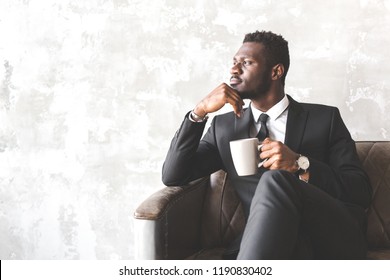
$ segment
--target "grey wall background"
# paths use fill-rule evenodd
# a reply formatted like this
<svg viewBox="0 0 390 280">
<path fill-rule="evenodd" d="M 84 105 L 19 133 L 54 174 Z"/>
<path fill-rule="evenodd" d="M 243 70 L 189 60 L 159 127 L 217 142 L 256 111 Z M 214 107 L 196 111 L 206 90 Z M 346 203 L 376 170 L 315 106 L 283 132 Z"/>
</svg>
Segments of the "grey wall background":
<svg viewBox="0 0 390 280">
<path fill-rule="evenodd" d="M 89 1 L 61 0 L 44 1 L 32 0 L 1 0 L 0 5 L 0 177 L 0 259 L 130 259 L 134 257 L 132 213 L 137 204 L 160 187 L 160 171 L 170 140 L 186 112 L 217 85 L 229 78 L 228 69 L 245 33 L 264 29 L 280 33 L 289 41 L 292 64 L 287 78 L 286 91 L 298 100 L 338 106 L 355 140 L 389 140 L 390 74 L 390 0 L 264 1 L 255 0 L 229 1 L 210 0 L 178 1 L 93 0 Z"/>
</svg>

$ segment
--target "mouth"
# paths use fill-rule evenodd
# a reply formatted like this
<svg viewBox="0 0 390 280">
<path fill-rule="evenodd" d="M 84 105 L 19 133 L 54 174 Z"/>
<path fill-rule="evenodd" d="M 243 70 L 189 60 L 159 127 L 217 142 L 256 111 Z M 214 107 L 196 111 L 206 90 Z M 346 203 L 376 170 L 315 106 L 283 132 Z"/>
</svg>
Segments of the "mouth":
<svg viewBox="0 0 390 280">
<path fill-rule="evenodd" d="M 241 83 L 242 83 L 242 81 L 239 77 L 235 76 L 232 76 L 230 79 L 230 85 L 233 87 Z"/>
</svg>

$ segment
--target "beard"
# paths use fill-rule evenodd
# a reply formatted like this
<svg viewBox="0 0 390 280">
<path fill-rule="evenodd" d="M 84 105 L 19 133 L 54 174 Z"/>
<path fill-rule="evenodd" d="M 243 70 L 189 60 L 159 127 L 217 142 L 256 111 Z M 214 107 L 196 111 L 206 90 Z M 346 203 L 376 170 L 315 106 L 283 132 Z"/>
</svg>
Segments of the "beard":
<svg viewBox="0 0 390 280">
<path fill-rule="evenodd" d="M 256 99 L 262 96 L 265 96 L 266 94 L 269 90 L 271 86 L 271 79 L 270 79 L 264 75 L 261 80 L 260 85 L 256 88 L 252 90 L 248 90 L 238 91 L 239 94 L 242 99 Z"/>
</svg>

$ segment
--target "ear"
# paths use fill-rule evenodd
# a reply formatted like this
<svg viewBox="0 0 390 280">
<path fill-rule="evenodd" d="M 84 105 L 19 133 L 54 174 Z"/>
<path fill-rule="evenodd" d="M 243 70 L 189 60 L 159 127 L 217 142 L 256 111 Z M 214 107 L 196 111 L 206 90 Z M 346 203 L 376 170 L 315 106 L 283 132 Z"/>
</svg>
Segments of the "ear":
<svg viewBox="0 0 390 280">
<path fill-rule="evenodd" d="M 281 78 L 283 76 L 284 72 L 284 68 L 283 64 L 279 63 L 280 64 L 276 64 L 272 69 L 272 80 L 277 80 Z"/>
</svg>

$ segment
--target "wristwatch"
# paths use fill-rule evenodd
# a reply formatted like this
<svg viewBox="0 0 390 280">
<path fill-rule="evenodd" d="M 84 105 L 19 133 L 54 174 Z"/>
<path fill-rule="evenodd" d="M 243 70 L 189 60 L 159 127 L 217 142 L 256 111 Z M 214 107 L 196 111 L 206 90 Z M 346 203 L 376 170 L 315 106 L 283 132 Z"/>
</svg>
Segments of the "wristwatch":
<svg viewBox="0 0 390 280">
<path fill-rule="evenodd" d="M 306 173 L 306 172 L 309 168 L 310 167 L 310 163 L 309 159 L 305 156 L 301 155 L 300 154 L 296 162 L 298 166 L 298 174 Z"/>
<path fill-rule="evenodd" d="M 204 122 L 208 119 L 208 115 L 207 114 L 203 117 L 197 115 L 194 111 L 193 109 L 190 113 L 190 120 L 192 120 L 194 122 Z"/>
</svg>

